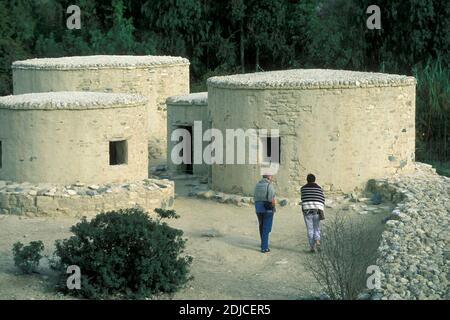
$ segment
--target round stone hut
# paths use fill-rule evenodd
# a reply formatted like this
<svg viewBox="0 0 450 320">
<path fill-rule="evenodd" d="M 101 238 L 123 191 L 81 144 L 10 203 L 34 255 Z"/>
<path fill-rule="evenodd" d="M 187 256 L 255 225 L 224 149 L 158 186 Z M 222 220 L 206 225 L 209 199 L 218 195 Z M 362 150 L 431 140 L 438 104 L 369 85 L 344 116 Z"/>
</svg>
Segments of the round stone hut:
<svg viewBox="0 0 450 320">
<path fill-rule="evenodd" d="M 148 136 L 149 146 L 149 157 L 153 159 L 164 159 L 166 155 L 166 138 L 167 134 L 166 119 L 166 108 L 165 101 L 168 96 L 189 94 L 189 62 L 186 58 L 166 56 L 76 56 L 72 57 L 33 59 L 14 62 L 12 66 L 13 74 L 13 84 L 14 94 L 56 91 L 86 91 L 124 93 L 137 93 L 145 96 L 149 100 L 147 105 L 149 124 Z"/>
<path fill-rule="evenodd" d="M 89 92 L 52 92 L 45 93 L 14 95 L 0 98 L 0 179 L 17 182 L 71 184 L 79 181 L 98 184 L 136 181 L 148 178 L 148 146 L 146 136 L 148 125 L 146 109 L 147 100 L 144 96 L 125 94 Z"/>
<path fill-rule="evenodd" d="M 211 127 L 219 129 L 225 135 L 226 129 L 256 129 L 260 159 L 274 158 L 275 151 L 267 147 L 276 139 L 278 146 L 279 167 L 275 175 L 278 193 L 287 196 L 297 197 L 300 186 L 306 183 L 306 174 L 311 173 L 316 175 L 317 181 L 327 191 L 341 191 L 345 192 L 364 187 L 368 180 L 411 170 L 415 155 L 415 78 L 406 76 L 389 74 L 317 69 L 299 69 L 293 70 L 265 72 L 208 78 L 208 106 L 210 113 Z M 260 178 L 261 164 L 230 164 L 234 161 L 224 160 L 222 164 L 213 164 L 212 169 L 212 188 L 219 191 L 251 195 L 256 181 Z M 279 135 L 271 136 L 271 129 L 279 129 Z"/>
</svg>

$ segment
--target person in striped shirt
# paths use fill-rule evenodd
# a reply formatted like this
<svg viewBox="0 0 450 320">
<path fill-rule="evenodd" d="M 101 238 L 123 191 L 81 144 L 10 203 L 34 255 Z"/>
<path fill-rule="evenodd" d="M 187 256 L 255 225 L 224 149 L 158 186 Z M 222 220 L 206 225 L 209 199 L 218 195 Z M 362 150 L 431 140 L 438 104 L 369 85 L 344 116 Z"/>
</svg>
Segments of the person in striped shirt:
<svg viewBox="0 0 450 320">
<path fill-rule="evenodd" d="M 315 252 L 315 248 L 320 246 L 320 225 L 319 210 L 324 210 L 325 197 L 322 189 L 316 182 L 316 177 L 312 174 L 307 174 L 307 184 L 301 187 L 300 191 L 301 195 L 301 205 L 307 230 L 307 234 L 310 247 L 310 252 Z"/>
</svg>

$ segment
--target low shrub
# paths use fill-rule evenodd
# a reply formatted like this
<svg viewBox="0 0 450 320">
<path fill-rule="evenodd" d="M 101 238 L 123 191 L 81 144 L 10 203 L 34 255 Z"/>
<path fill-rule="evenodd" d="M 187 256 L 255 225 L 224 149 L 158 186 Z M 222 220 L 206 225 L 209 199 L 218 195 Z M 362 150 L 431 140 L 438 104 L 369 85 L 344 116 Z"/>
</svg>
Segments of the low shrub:
<svg viewBox="0 0 450 320">
<path fill-rule="evenodd" d="M 193 258 L 186 256 L 182 257 L 186 240 L 182 239 L 183 231 L 172 228 L 160 219 L 167 218 L 177 218 L 175 211 L 171 210 L 156 209 L 159 219 L 152 219 L 141 208 L 128 209 L 108 212 L 99 214 L 89 222 L 84 218 L 70 229 L 75 235 L 67 239 L 56 241 L 55 259 L 52 266 L 59 274 L 58 288 L 63 291 L 89 298 L 106 298 L 114 296 L 120 298 L 144 298 L 160 293 L 173 293 L 189 280 L 189 267 Z M 69 265 L 75 265 L 80 268 L 81 276 L 81 290 L 68 290 L 66 284 L 67 277 L 66 270 Z"/>
<path fill-rule="evenodd" d="M 306 261 L 308 268 L 312 273 L 317 282 L 322 286 L 329 298 L 334 299 L 352 300 L 357 299 L 359 293 L 366 289 L 367 273 L 367 267 L 375 264 L 380 236 L 369 223 L 359 219 L 358 220 L 345 216 L 341 212 L 330 218 L 321 226 L 322 230 L 320 251 L 310 255 Z"/>
<path fill-rule="evenodd" d="M 25 246 L 20 242 L 14 243 L 12 251 L 13 251 L 14 259 L 15 266 L 16 266 L 24 273 L 28 274 L 36 272 L 39 262 L 42 257 L 41 253 L 44 248 L 43 242 L 39 240 L 40 241 L 32 241 L 29 245 Z"/>
</svg>

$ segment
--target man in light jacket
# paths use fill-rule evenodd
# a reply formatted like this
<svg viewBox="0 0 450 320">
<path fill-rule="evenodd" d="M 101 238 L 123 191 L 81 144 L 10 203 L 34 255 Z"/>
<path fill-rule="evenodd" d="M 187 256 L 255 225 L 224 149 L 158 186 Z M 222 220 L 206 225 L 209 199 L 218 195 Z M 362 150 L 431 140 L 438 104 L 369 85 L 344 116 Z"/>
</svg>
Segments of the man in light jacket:
<svg viewBox="0 0 450 320">
<path fill-rule="evenodd" d="M 254 201 L 256 213 L 258 219 L 259 225 L 259 230 L 261 241 L 261 252 L 266 253 L 270 252 L 269 245 L 269 233 L 271 232 L 273 220 L 273 216 L 275 211 L 275 190 L 272 183 L 273 177 L 272 175 L 263 175 L 263 178 L 256 184 L 254 192 Z"/>
</svg>

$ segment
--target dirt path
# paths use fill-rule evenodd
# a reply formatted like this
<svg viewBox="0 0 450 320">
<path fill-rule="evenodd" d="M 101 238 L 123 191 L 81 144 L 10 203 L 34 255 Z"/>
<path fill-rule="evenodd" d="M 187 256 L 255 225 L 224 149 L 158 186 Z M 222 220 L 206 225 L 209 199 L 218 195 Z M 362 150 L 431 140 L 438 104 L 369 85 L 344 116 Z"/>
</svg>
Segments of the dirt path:
<svg viewBox="0 0 450 320">
<path fill-rule="evenodd" d="M 275 215 L 273 228 L 270 239 L 270 246 L 272 250 L 269 254 L 262 254 L 259 250 L 259 237 L 256 216 L 252 208 L 243 208 L 211 202 L 206 200 L 195 200 L 183 198 L 177 200 L 176 208 L 182 218 L 172 224 L 184 230 L 189 241 L 187 253 L 194 257 L 195 265 L 193 269 L 193 274 L 196 279 L 189 288 L 177 294 L 176 298 L 204 299 L 214 297 L 218 299 L 250 299 L 254 298 L 269 299 L 294 299 L 311 295 L 311 290 L 317 290 L 317 286 L 302 262 L 307 254 L 307 248 L 304 224 L 297 211 L 292 208 L 281 209 Z"/>
<path fill-rule="evenodd" d="M 297 299 L 318 295 L 320 291 L 317 284 L 304 264 L 307 254 L 307 242 L 304 223 L 299 213 L 298 207 L 284 207 L 275 214 L 273 229 L 270 239 L 271 252 L 267 254 L 260 253 L 257 220 L 253 208 L 222 204 L 209 200 L 200 200 L 179 195 L 175 202 L 175 208 L 180 218 L 169 223 L 175 227 L 182 229 L 188 241 L 186 252 L 194 258 L 191 272 L 195 279 L 173 297 L 177 299 Z M 68 298 L 53 292 L 46 281 L 50 272 L 44 262 L 39 274 L 27 276 L 20 275 L 14 265 L 11 250 L 13 243 L 19 241 L 26 243 L 33 240 L 42 240 L 46 247 L 45 254 L 51 254 L 55 240 L 70 237 L 69 227 L 79 221 L 75 218 L 61 217 L 54 218 L 40 217 L 30 218 L 14 216 L 0 216 L 0 299 L 63 299 Z M 367 215 L 364 217 L 379 225 L 381 215 Z M 336 209 L 330 209 L 326 212 L 329 217 L 335 213 Z M 353 211 L 348 211 L 349 215 L 355 215 Z"/>
</svg>

